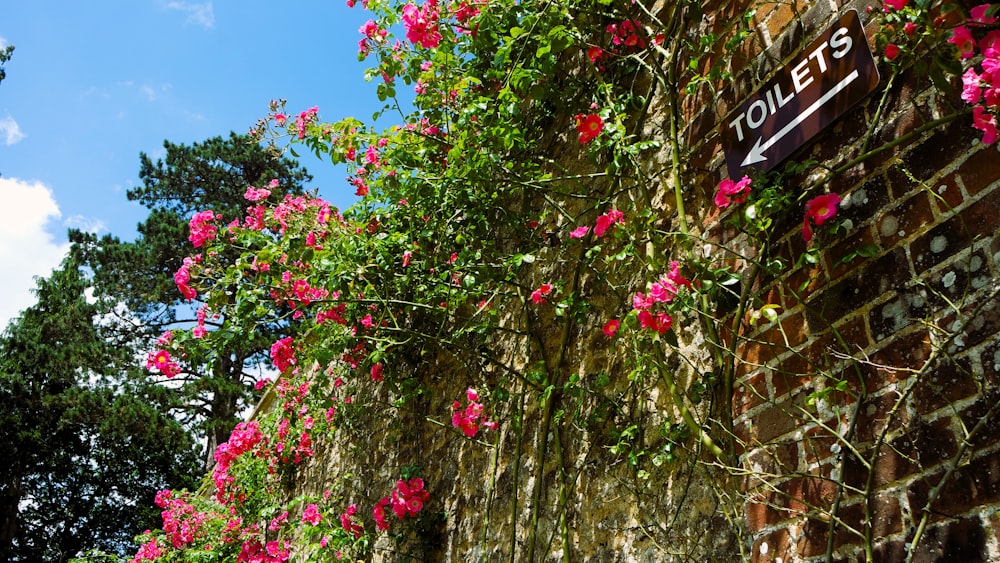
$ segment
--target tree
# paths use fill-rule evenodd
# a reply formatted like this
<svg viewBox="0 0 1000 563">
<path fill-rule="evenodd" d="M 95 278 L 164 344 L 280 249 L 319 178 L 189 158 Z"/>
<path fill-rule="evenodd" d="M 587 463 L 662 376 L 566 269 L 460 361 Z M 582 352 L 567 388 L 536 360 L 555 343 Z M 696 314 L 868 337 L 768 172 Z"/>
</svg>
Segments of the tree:
<svg viewBox="0 0 1000 563">
<path fill-rule="evenodd" d="M 4 64 L 10 60 L 12 56 L 13 51 L 15 50 L 15 46 L 11 45 L 8 45 L 4 47 L 0 47 L 0 83 L 6 78 L 6 72 L 4 66 Z"/>
<path fill-rule="evenodd" d="M 5 460 L 0 466 L 0 561 L 65 561 L 88 547 L 123 554 L 134 548 L 134 536 L 159 521 L 153 500 L 157 491 L 169 487 L 190 487 L 197 462 L 191 437 L 169 414 L 172 397 L 161 388 L 118 379 L 133 361 L 128 352 L 108 344 L 95 321 L 98 310 L 85 299 L 86 283 L 79 254 L 71 254 L 49 279 L 38 280 L 37 303 L 12 322 L 0 339 L 0 459 Z"/>
<path fill-rule="evenodd" d="M 154 162 L 145 154 L 140 154 L 142 185 L 129 191 L 126 196 L 150 209 L 150 216 L 138 226 L 139 237 L 131 243 L 112 236 L 101 237 L 72 230 L 69 237 L 80 250 L 92 271 L 95 290 L 102 311 L 117 320 L 106 327 L 107 338 L 116 345 L 144 355 L 152 349 L 155 339 L 167 330 L 189 329 L 195 322 L 196 313 L 205 303 L 185 299 L 172 280 L 187 256 L 198 252 L 189 241 L 189 220 L 196 213 L 208 210 L 227 221 L 244 217 L 248 205 L 244 195 L 249 186 L 268 186 L 273 200 L 300 192 L 311 177 L 292 160 L 277 157 L 251 138 L 231 133 L 228 139 L 217 137 L 189 146 L 165 141 L 166 159 Z M 234 340 L 228 349 L 214 351 L 210 357 L 189 357 L 182 372 L 172 382 L 185 406 L 179 413 L 182 420 L 206 435 L 206 466 L 210 465 L 215 445 L 225 441 L 249 398 L 255 375 L 271 342 L 265 332 Z M 221 327 L 225 318 L 206 321 Z"/>
</svg>

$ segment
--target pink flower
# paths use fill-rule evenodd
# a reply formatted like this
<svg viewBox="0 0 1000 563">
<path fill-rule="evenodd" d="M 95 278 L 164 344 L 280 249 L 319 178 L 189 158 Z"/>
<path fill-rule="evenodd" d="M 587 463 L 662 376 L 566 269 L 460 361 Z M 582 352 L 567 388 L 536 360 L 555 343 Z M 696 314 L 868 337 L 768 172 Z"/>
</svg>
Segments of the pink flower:
<svg viewBox="0 0 1000 563">
<path fill-rule="evenodd" d="M 190 300 L 197 296 L 197 291 L 192 288 L 188 283 L 190 280 L 190 275 L 188 268 L 191 262 L 190 259 L 185 259 L 184 264 L 175 272 L 174 277 L 175 284 L 185 299 Z"/>
<path fill-rule="evenodd" d="M 727 178 L 721 181 L 718 186 L 718 190 L 715 196 L 714 203 L 721 209 L 725 209 L 732 204 L 739 204 L 744 203 L 747 199 L 751 190 L 751 179 L 746 175 L 738 182 L 734 182 Z"/>
<path fill-rule="evenodd" d="M 412 253 L 409 251 L 405 251 L 403 254 L 402 259 L 402 263 L 403 267 L 407 267 L 410 263 L 412 257 Z"/>
<path fill-rule="evenodd" d="M 549 295 L 553 291 L 553 287 L 550 283 L 546 283 L 534 290 L 531 294 L 531 299 L 533 303 L 538 304 L 546 302 L 545 296 Z"/>
<path fill-rule="evenodd" d="M 983 131 L 982 143 L 988 145 L 992 144 L 997 141 L 998 135 L 997 124 L 995 116 L 987 112 L 983 106 L 976 106 L 973 111 L 973 127 Z"/>
<path fill-rule="evenodd" d="M 612 319 L 605 323 L 602 330 L 605 335 L 610 338 L 616 333 L 620 326 L 620 321 L 616 319 Z"/>
<path fill-rule="evenodd" d="M 438 28 L 438 17 L 436 0 L 429 0 L 420 8 L 411 3 L 404 5 L 402 11 L 402 16 L 407 38 L 412 43 L 430 49 L 436 48 L 442 38 Z"/>
<path fill-rule="evenodd" d="M 371 366 L 370 373 L 372 381 L 380 382 L 384 380 L 383 373 L 383 365 L 380 363 L 376 363 Z"/>
<path fill-rule="evenodd" d="M 400 519 L 408 516 L 415 517 L 422 509 L 425 503 L 430 500 L 430 495 L 424 488 L 423 480 L 418 477 L 413 477 L 408 482 L 401 480 L 397 481 L 396 489 L 392 492 L 390 501 L 393 513 Z"/>
<path fill-rule="evenodd" d="M 318 525 L 322 518 L 322 516 L 318 510 L 317 505 L 311 503 L 306 508 L 303 513 L 301 520 L 304 523 L 310 524 L 314 526 Z"/>
<path fill-rule="evenodd" d="M 998 21 L 996 16 L 987 16 L 987 12 L 991 6 L 991 4 L 983 4 L 970 9 L 970 18 L 974 23 L 983 24 L 990 24 L 995 23 Z"/>
<path fill-rule="evenodd" d="M 576 124 L 576 129 L 580 134 L 579 139 L 580 143 L 584 144 L 588 143 L 597 137 L 603 129 L 604 123 L 602 119 L 599 115 L 593 114 L 585 115 L 579 114 L 574 117 Z"/>
<path fill-rule="evenodd" d="M 217 227 L 209 222 L 220 217 L 209 210 L 196 213 L 191 219 L 189 224 L 190 230 L 189 240 L 195 248 L 200 247 L 214 239 L 217 231 Z"/>
<path fill-rule="evenodd" d="M 962 59 L 972 58 L 975 54 L 975 42 L 969 29 L 964 26 L 954 28 L 952 36 L 947 42 L 954 44 L 958 49 Z"/>
<path fill-rule="evenodd" d="M 686 287 L 691 290 L 691 282 L 680 273 L 680 266 L 679 262 L 675 260 L 670 262 L 670 270 L 665 278 L 678 287 Z"/>
<path fill-rule="evenodd" d="M 963 88 L 961 99 L 970 104 L 977 104 L 981 96 L 980 77 L 975 71 L 975 69 L 970 67 L 962 76 Z"/>
<path fill-rule="evenodd" d="M 909 0 L 884 0 L 885 7 L 890 7 L 896 10 L 900 10 L 905 7 Z"/>
<path fill-rule="evenodd" d="M 836 215 L 837 207 L 841 200 L 838 194 L 833 193 L 818 196 L 810 200 L 806 204 L 806 209 L 804 217 L 802 233 L 806 242 L 810 242 L 813 236 L 812 225 L 820 226 Z"/>
<path fill-rule="evenodd" d="M 616 209 L 612 209 L 597 218 L 594 233 L 597 238 L 602 238 L 610 227 L 617 223 L 624 223 L 624 216 L 622 212 Z"/>
<path fill-rule="evenodd" d="M 1000 57 L 1000 30 L 995 30 L 988 33 L 980 42 L 979 47 L 986 59 L 982 62 L 984 71 L 991 72 L 997 65 L 997 58 Z"/>
<path fill-rule="evenodd" d="M 357 507 L 355 504 L 351 504 L 348 508 L 346 512 L 340 515 L 340 519 L 342 527 L 347 533 L 351 534 L 356 538 L 360 538 L 363 531 L 363 526 L 353 521 L 353 515 L 357 512 Z"/>
<path fill-rule="evenodd" d="M 151 371 L 155 369 L 169 379 L 180 373 L 180 366 L 174 361 L 173 361 L 169 352 L 165 350 L 158 350 L 157 352 L 148 354 L 147 359 L 146 368 Z"/>
<path fill-rule="evenodd" d="M 633 296 L 633 310 L 643 310 L 651 308 L 656 302 L 656 300 L 652 294 L 648 296 L 640 291 Z"/>
<path fill-rule="evenodd" d="M 293 340 L 292 337 L 285 337 L 275 342 L 271 347 L 270 351 L 272 360 L 276 368 L 281 372 L 285 372 L 291 368 L 296 362 L 292 345 Z"/>
<path fill-rule="evenodd" d="M 672 327 L 672 318 L 669 314 L 662 312 L 654 314 L 647 310 L 643 310 L 638 313 L 638 318 L 641 328 L 648 329 L 663 334 Z"/>
<path fill-rule="evenodd" d="M 900 52 L 900 48 L 894 44 L 888 44 L 885 49 L 884 53 L 887 60 L 894 61 L 898 56 Z"/>
<path fill-rule="evenodd" d="M 917 27 L 915 23 L 911 21 L 909 21 L 904 25 L 903 30 L 904 34 L 908 36 L 912 36 L 915 32 Z"/>
<path fill-rule="evenodd" d="M 570 234 L 570 238 L 577 239 L 582 238 L 586 235 L 589 230 L 589 226 L 581 226 L 573 230 Z"/>
<path fill-rule="evenodd" d="M 376 529 L 379 531 L 386 531 L 389 529 L 389 525 L 386 520 L 385 506 L 389 505 L 390 501 L 389 497 L 383 497 L 373 508 L 373 517 L 376 523 Z"/>
<path fill-rule="evenodd" d="M 603 58 L 604 54 L 603 50 L 599 47 L 595 46 L 592 46 L 587 49 L 587 56 L 590 60 L 595 65 Z"/>
<path fill-rule="evenodd" d="M 259 201 L 265 199 L 270 196 L 271 192 L 269 189 L 263 188 L 259 189 L 252 186 L 248 186 L 244 198 L 250 201 Z"/>
</svg>

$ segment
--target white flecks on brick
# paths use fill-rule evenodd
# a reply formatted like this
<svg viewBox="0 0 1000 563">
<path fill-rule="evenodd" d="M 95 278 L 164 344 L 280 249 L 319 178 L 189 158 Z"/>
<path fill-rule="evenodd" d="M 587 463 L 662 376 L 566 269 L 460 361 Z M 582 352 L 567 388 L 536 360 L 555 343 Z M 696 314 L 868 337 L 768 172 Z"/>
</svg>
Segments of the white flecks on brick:
<svg viewBox="0 0 1000 563">
<path fill-rule="evenodd" d="M 766 556 L 769 550 L 769 546 L 768 546 L 767 542 L 762 542 L 760 545 L 759 549 L 760 553 L 762 556 Z"/>
<path fill-rule="evenodd" d="M 944 194 L 947 190 L 948 186 L 945 184 L 941 184 L 938 188 L 937 192 L 940 194 Z"/>
<path fill-rule="evenodd" d="M 864 205 L 868 203 L 869 199 L 866 190 L 862 189 L 859 189 L 845 196 L 839 205 L 841 208 L 846 209 L 855 206 Z"/>
<path fill-rule="evenodd" d="M 883 220 L 879 227 L 880 233 L 883 237 L 888 237 L 897 231 L 898 227 L 898 221 L 896 217 L 891 215 L 887 215 Z"/>
<path fill-rule="evenodd" d="M 932 252 L 937 253 L 943 252 L 947 248 L 948 242 L 946 236 L 941 235 L 934 237 L 930 244 L 930 248 Z"/>
<path fill-rule="evenodd" d="M 993 353 L 993 367 L 994 371 L 1000 371 L 1000 347 Z"/>
<path fill-rule="evenodd" d="M 942 283 L 945 288 L 951 288 L 954 284 L 956 280 L 957 276 L 954 271 L 948 271 L 942 278 Z"/>
<path fill-rule="evenodd" d="M 883 320 L 891 321 L 890 326 L 890 331 L 895 331 L 907 325 L 906 315 L 907 311 L 907 307 L 903 298 L 899 298 L 890 302 L 883 307 L 881 314 Z"/>
<path fill-rule="evenodd" d="M 982 267 L 983 263 L 981 256 L 977 255 L 973 255 L 969 262 L 969 271 L 974 272 L 978 271 Z"/>
</svg>

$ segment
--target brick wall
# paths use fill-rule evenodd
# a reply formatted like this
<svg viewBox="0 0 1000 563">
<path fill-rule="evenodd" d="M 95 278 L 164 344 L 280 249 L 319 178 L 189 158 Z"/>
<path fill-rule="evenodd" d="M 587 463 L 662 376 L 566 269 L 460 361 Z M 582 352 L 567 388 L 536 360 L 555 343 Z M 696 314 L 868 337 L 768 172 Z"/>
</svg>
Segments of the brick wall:
<svg viewBox="0 0 1000 563">
<path fill-rule="evenodd" d="M 917 536 L 913 561 L 983 561 L 1000 559 L 1000 419 L 997 384 L 1000 373 L 1000 238 L 1000 156 L 995 146 L 983 146 L 967 115 L 834 175 L 825 188 L 845 197 L 838 216 L 851 220 L 846 234 L 828 243 L 818 263 L 788 271 L 758 287 L 758 293 L 782 308 L 777 322 L 749 330 L 737 348 L 740 363 L 733 402 L 734 430 L 747 498 L 745 508 L 753 561 L 825 561 L 828 547 L 836 561 L 864 561 L 866 544 L 874 561 L 901 561 Z M 701 182 L 708 194 L 723 175 L 717 124 L 773 69 L 850 8 L 858 9 L 870 40 L 878 27 L 864 4 L 820 1 L 759 5 L 755 18 L 757 37 L 743 46 L 747 61 L 713 112 L 692 121 L 695 161 L 706 163 Z M 926 79 L 907 69 L 896 78 L 870 148 L 893 141 L 963 104 L 955 95 L 937 96 Z M 880 89 L 804 147 L 795 159 L 813 158 L 832 169 L 854 158 L 886 86 L 890 70 L 882 61 Z M 792 265 L 806 247 L 793 224 L 774 251 Z M 840 264 L 839 259 L 866 244 L 875 254 Z M 706 226 L 719 237 L 726 238 L 718 216 L 708 216 Z M 816 174 L 790 182 L 787 189 L 800 190 L 816 181 Z M 728 6 L 731 16 L 748 6 Z M 717 12 L 723 28 L 725 7 Z"/>
</svg>

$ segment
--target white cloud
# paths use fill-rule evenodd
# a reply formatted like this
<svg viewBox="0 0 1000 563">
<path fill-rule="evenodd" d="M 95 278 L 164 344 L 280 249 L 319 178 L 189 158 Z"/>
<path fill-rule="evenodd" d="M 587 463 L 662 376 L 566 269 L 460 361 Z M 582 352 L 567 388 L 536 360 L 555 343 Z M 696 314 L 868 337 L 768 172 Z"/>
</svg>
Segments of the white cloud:
<svg viewBox="0 0 1000 563">
<path fill-rule="evenodd" d="M 209 29 L 214 26 L 214 15 L 212 1 L 201 3 L 182 1 L 171 1 L 166 4 L 166 8 L 183 12 L 187 14 L 186 22 L 197 24 Z"/>
<path fill-rule="evenodd" d="M 15 213 L 8 214 L 0 224 L 0 262 L 4 267 L 5 273 L 0 279 L 0 330 L 4 329 L 12 318 L 37 301 L 32 291 L 36 286 L 34 278 L 38 276 L 46 277 L 58 266 L 68 250 L 69 243 L 57 243 L 45 228 L 52 219 L 58 219 L 61 214 L 50 189 L 41 183 L 0 177 L 0 197 L 10 209 L 16 209 Z"/>
<path fill-rule="evenodd" d="M 69 228 L 74 228 L 89 233 L 98 234 L 104 231 L 108 230 L 105 223 L 101 220 L 87 217 L 80 215 L 74 215 L 64 220 L 63 225 Z"/>
<path fill-rule="evenodd" d="M 172 89 L 172 84 L 168 83 L 163 83 L 157 87 L 146 83 L 139 84 L 131 80 L 128 80 L 117 83 L 128 90 L 138 92 L 150 102 L 156 102 L 160 93 L 165 93 Z"/>
<path fill-rule="evenodd" d="M 8 116 L 0 119 L 0 137 L 2 137 L 7 146 L 13 145 L 19 142 L 25 137 L 16 121 L 12 117 Z"/>
</svg>

